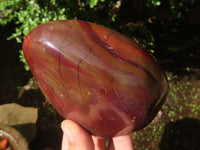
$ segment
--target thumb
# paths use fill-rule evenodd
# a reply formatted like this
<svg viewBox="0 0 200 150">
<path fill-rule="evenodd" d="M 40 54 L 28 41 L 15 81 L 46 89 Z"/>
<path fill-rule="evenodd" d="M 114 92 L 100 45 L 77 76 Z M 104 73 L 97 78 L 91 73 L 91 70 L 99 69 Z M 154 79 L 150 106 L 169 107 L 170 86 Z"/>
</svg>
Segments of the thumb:
<svg viewBox="0 0 200 150">
<path fill-rule="evenodd" d="M 61 123 L 61 127 L 63 131 L 62 149 L 63 150 L 94 150 L 94 146 L 92 138 L 89 133 L 88 133 L 82 128 L 77 124 L 74 122 L 70 120 L 65 120 Z"/>
</svg>

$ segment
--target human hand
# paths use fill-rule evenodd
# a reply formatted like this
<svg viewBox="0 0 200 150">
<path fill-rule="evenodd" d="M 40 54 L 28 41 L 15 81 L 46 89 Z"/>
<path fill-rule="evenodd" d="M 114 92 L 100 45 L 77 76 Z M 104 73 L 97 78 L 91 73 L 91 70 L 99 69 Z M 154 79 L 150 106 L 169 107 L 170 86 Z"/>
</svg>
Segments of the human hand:
<svg viewBox="0 0 200 150">
<path fill-rule="evenodd" d="M 104 150 L 106 149 L 105 145 L 106 139 L 104 138 L 96 137 L 92 135 L 91 135 L 80 126 L 76 123 L 70 120 L 64 120 L 61 125 L 62 130 L 63 130 L 62 149 L 63 150 Z M 133 147 L 132 138 L 130 134 L 129 135 L 125 135 L 121 136 L 113 137 L 110 142 L 108 150 L 133 150 Z"/>
</svg>

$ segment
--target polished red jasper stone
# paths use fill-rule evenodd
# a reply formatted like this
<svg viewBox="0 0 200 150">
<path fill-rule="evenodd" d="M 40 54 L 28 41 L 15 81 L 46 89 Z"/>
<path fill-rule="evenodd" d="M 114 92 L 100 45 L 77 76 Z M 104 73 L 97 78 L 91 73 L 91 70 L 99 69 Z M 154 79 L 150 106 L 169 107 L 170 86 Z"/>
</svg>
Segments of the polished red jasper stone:
<svg viewBox="0 0 200 150">
<path fill-rule="evenodd" d="M 154 61 L 152 57 L 131 40 L 119 33 L 99 25 L 82 21 L 62 20 L 64 21 L 54 21 L 43 24 L 37 27 L 30 32 L 25 39 L 23 45 L 24 54 L 30 68 L 42 91 L 46 97 L 61 115 L 78 123 L 84 128 L 92 134 L 104 137 L 109 137 L 126 134 L 141 129 L 151 122 L 161 107 L 168 93 L 168 83 L 165 75 L 158 63 Z"/>
</svg>

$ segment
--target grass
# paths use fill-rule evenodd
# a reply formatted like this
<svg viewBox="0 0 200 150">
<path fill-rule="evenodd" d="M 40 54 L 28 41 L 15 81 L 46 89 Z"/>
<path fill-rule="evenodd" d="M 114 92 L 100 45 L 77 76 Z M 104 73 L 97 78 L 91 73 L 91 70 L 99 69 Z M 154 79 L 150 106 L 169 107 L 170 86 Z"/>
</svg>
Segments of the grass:
<svg viewBox="0 0 200 150">
<path fill-rule="evenodd" d="M 193 78 L 189 76 L 186 76 L 180 79 L 178 76 L 170 76 L 168 75 L 170 87 L 170 91 L 168 97 L 159 114 L 153 122 L 141 131 L 136 132 L 132 134 L 134 142 L 134 148 L 137 150 L 157 150 L 172 149 L 176 149 L 182 147 L 183 150 L 187 150 L 188 144 L 192 142 L 189 138 L 185 145 L 177 138 L 172 144 L 171 142 L 174 136 L 181 135 L 183 137 L 188 135 L 180 132 L 185 129 L 184 124 L 190 123 L 189 125 L 193 126 L 193 122 L 197 121 L 198 122 L 200 118 L 200 91 L 199 89 L 200 81 Z M 200 131 L 195 132 L 196 129 L 191 128 L 191 133 L 194 132 L 198 138 L 199 137 Z M 194 149 L 198 144 L 198 142 L 190 144 L 190 149 Z M 183 125 L 177 131 L 176 126 L 180 121 Z M 193 143 L 197 139 L 193 139 Z M 190 128 L 189 126 L 186 128 Z M 187 137 L 184 138 L 187 139 Z"/>
</svg>

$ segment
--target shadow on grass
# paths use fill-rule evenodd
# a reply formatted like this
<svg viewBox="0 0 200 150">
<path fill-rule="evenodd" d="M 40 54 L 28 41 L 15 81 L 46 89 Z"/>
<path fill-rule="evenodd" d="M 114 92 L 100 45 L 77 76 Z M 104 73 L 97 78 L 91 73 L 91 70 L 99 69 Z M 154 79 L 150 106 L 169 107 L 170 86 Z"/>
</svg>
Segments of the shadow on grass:
<svg viewBox="0 0 200 150">
<path fill-rule="evenodd" d="M 191 118 L 184 118 L 184 119 L 176 121 L 177 122 L 171 122 L 166 125 L 164 133 L 162 139 L 160 143 L 160 150 L 199 150 L 200 140 L 200 120 Z"/>
</svg>

